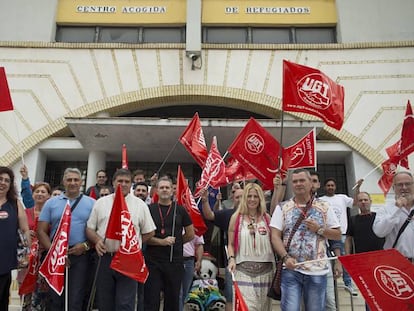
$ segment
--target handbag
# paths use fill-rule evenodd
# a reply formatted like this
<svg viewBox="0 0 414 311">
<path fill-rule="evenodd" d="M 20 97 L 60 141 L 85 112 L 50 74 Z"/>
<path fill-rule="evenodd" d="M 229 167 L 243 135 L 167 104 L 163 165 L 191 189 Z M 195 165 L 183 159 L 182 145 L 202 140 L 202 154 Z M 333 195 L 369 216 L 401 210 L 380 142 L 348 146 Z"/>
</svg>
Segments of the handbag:
<svg viewBox="0 0 414 311">
<path fill-rule="evenodd" d="M 271 285 L 268 291 L 267 296 L 268 297 L 275 300 L 281 300 L 281 279 L 283 264 L 283 262 L 280 258 L 276 263 L 276 269 L 274 277 L 273 277 Z M 307 210 L 311 207 L 313 200 L 313 196 L 311 199 L 306 205 L 304 213 L 301 213 L 296 222 L 289 236 L 286 247 L 286 251 L 288 252 L 292 239 L 298 228 L 301 223 L 305 217 Z"/>
<path fill-rule="evenodd" d="M 28 266 L 29 261 L 30 249 L 28 241 L 26 237 L 26 236 L 21 229 L 18 229 L 17 232 L 17 255 L 16 253 L 17 259 L 17 269 L 27 268 Z"/>
</svg>

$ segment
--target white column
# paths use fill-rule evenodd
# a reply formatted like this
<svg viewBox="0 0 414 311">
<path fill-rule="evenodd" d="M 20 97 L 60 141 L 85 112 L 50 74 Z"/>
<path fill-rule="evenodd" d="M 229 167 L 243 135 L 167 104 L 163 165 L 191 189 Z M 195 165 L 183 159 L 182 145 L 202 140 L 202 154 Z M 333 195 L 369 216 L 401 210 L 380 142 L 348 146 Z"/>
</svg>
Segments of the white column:
<svg viewBox="0 0 414 311">
<path fill-rule="evenodd" d="M 96 184 L 96 172 L 101 169 L 106 169 L 106 153 L 101 151 L 89 151 L 88 162 L 87 175 L 85 191 L 89 187 Z"/>
</svg>

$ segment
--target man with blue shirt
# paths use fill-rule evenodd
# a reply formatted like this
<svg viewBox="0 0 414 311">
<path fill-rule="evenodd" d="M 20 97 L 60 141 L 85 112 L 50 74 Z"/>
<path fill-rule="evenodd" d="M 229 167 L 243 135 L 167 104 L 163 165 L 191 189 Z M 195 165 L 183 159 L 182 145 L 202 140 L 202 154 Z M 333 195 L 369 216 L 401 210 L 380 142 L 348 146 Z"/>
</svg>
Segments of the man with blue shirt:
<svg viewBox="0 0 414 311">
<path fill-rule="evenodd" d="M 87 288 L 89 272 L 89 243 L 86 236 L 86 224 L 94 204 L 95 200 L 85 195 L 82 195 L 80 191 L 82 182 L 80 169 L 75 168 L 67 168 L 64 173 L 63 180 L 63 184 L 65 188 L 65 192 L 58 196 L 52 198 L 46 202 L 39 217 L 37 232 L 40 243 L 47 250 L 51 247 L 52 241 L 60 222 L 63 211 L 68 201 L 71 206 L 71 223 L 69 235 L 69 245 L 67 263 L 69 267 L 68 272 L 68 298 L 69 310 L 75 311 L 82 310 L 83 299 Z M 50 305 L 48 310 L 57 311 L 64 310 L 64 293 L 60 296 L 50 289 Z"/>
</svg>

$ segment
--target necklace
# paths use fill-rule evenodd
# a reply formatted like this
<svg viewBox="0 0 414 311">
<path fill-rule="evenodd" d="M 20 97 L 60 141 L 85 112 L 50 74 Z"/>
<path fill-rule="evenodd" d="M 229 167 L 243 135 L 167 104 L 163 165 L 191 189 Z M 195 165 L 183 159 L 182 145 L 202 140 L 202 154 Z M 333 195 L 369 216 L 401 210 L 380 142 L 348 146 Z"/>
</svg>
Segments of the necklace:
<svg viewBox="0 0 414 311">
<path fill-rule="evenodd" d="M 158 208 L 161 222 L 161 235 L 165 235 L 166 231 L 165 230 L 165 219 L 167 218 L 171 211 L 172 204 L 170 202 L 170 204 L 166 213 L 165 216 L 162 214 L 162 210 L 161 209 L 160 204 L 158 204 Z"/>
<path fill-rule="evenodd" d="M 250 222 L 247 227 L 248 228 L 251 235 L 253 239 L 253 246 L 255 249 L 256 243 L 255 239 L 256 233 L 256 215 L 254 216 L 248 215 Z"/>
</svg>

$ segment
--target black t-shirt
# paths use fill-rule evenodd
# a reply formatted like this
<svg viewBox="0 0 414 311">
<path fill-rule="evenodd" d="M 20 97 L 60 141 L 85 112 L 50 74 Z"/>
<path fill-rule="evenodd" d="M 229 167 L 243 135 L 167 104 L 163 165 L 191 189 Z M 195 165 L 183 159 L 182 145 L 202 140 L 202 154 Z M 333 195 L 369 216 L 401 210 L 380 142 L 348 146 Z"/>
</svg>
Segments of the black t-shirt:
<svg viewBox="0 0 414 311">
<path fill-rule="evenodd" d="M 347 235 L 353 237 L 355 246 L 355 253 L 359 253 L 371 251 L 379 250 L 383 249 L 385 238 L 381 238 L 377 237 L 373 231 L 372 227 L 377 213 L 373 212 L 366 215 L 355 215 L 351 217 L 349 222 L 347 231 Z"/>
<path fill-rule="evenodd" d="M 183 206 L 175 205 L 174 201 L 170 206 L 167 206 L 155 203 L 150 205 L 149 209 L 156 227 L 155 234 L 155 238 L 164 238 L 168 236 L 176 236 L 176 241 L 173 248 L 173 262 L 181 262 L 183 259 L 183 228 L 192 224 L 191 218 Z M 170 246 L 147 245 L 145 256 L 146 260 L 162 262 L 170 262 Z M 172 233 L 174 208 L 176 207 L 175 227 L 173 235 Z"/>
</svg>

